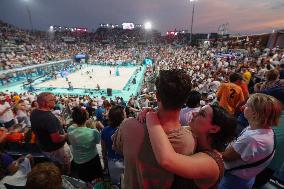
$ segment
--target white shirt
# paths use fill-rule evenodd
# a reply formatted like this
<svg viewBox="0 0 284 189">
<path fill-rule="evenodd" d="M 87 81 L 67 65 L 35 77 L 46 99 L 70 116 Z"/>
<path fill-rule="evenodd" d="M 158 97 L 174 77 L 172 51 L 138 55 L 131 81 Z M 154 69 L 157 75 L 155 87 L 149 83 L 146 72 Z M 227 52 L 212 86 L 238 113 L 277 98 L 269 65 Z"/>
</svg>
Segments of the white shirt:
<svg viewBox="0 0 284 189">
<path fill-rule="evenodd" d="M 274 145 L 274 134 L 272 129 L 259 129 L 251 130 L 250 126 L 245 128 L 241 135 L 233 142 L 228 146 L 232 146 L 235 151 L 241 155 L 241 160 L 232 161 L 228 162 L 224 162 L 226 169 L 237 167 L 241 165 L 253 163 L 263 159 L 272 153 Z M 274 156 L 272 155 L 269 160 L 256 167 L 231 171 L 231 175 L 232 174 L 244 179 L 250 179 L 254 177 L 266 167 L 268 166 Z"/>
<path fill-rule="evenodd" d="M 215 92 L 217 91 L 221 84 L 221 82 L 214 80 L 214 81 L 210 83 L 209 88 L 210 89 Z"/>
<path fill-rule="evenodd" d="M 8 109 L 5 113 L 0 116 L 0 122 L 5 123 L 11 121 L 13 118 L 14 120 L 14 115 L 11 109 Z M 7 108 L 8 107 L 10 108 L 11 107 L 9 103 L 7 102 L 3 103 L 5 104 L 0 105 L 0 112 L 1 112 Z"/>
<path fill-rule="evenodd" d="M 1 181 L 1 184 L 5 184 L 4 183 L 15 186 L 25 186 L 27 180 L 27 176 L 30 171 L 31 171 L 31 167 L 30 162 L 28 158 L 25 158 L 23 162 L 20 163 L 19 168 L 17 171 L 17 172 L 12 175 L 8 175 L 4 177 Z M 0 185 L 0 189 L 2 187 L 4 187 Z"/>
<path fill-rule="evenodd" d="M 180 124 L 183 126 L 188 126 L 190 121 L 191 121 L 193 117 L 193 113 L 198 112 L 199 112 L 200 108 L 200 107 L 195 108 L 191 108 L 187 107 L 188 108 L 183 108 L 180 112 Z"/>
</svg>

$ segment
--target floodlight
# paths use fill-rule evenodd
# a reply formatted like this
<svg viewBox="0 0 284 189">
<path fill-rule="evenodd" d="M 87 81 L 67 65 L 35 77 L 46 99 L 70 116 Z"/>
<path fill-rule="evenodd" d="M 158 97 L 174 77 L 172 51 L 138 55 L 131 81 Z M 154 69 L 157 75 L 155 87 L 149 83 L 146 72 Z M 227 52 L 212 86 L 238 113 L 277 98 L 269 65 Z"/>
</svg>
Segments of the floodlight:
<svg viewBox="0 0 284 189">
<path fill-rule="evenodd" d="M 144 24 L 144 28 L 147 30 L 151 30 L 152 29 L 152 25 L 151 22 L 147 22 Z"/>
</svg>

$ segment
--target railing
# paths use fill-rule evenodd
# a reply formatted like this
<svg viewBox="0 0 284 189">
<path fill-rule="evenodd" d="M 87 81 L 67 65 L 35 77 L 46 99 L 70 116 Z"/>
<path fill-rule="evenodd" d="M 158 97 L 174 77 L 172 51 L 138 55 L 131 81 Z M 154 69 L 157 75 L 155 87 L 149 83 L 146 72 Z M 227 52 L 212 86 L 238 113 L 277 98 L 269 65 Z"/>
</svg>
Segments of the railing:
<svg viewBox="0 0 284 189">
<path fill-rule="evenodd" d="M 52 65 L 61 64 L 67 62 L 74 61 L 71 59 L 64 59 L 66 60 L 54 61 L 46 63 L 40 64 L 29 66 L 22 67 L 13 69 L 5 70 L 0 71 L 0 75 L 3 75 L 17 72 L 22 71 L 29 70 L 31 69 L 44 67 Z"/>
</svg>

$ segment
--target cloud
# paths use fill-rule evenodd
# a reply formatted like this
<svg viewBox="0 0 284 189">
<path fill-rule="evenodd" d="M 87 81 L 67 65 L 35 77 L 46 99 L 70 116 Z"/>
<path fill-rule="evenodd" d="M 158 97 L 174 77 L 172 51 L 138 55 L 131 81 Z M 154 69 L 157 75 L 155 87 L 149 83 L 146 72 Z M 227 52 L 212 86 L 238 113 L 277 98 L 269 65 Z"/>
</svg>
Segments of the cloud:
<svg viewBox="0 0 284 189">
<path fill-rule="evenodd" d="M 49 25 L 53 24 L 70 26 L 79 26 L 91 28 L 95 28 L 100 23 L 107 23 L 120 24 L 125 21 L 142 24 L 147 20 L 152 21 L 154 28 L 163 32 L 175 29 L 189 29 L 191 24 L 192 4 L 187 0 L 31 0 L 30 8 L 34 25 L 37 29 L 47 29 Z M 207 32 L 217 32 L 218 26 L 225 23 L 229 23 L 229 32 L 242 32 L 242 30 L 247 30 L 256 32 L 265 30 L 268 31 L 272 28 L 284 28 L 284 23 L 280 20 L 284 18 L 284 4 L 283 0 L 200 0 L 195 3 L 194 32 L 206 33 Z M 17 0 L 1 0 L 0 13 L 0 19 L 17 26 L 28 28 L 29 24 L 25 6 Z"/>
</svg>

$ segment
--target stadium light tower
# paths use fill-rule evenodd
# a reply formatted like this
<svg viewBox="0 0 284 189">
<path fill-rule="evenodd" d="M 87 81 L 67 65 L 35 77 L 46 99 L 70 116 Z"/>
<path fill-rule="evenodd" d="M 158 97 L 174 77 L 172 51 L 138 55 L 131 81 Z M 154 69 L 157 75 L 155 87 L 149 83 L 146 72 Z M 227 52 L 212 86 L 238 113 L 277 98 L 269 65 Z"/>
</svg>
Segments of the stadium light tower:
<svg viewBox="0 0 284 189">
<path fill-rule="evenodd" d="M 191 26 L 190 33 L 191 31 L 190 36 L 190 43 L 192 43 L 192 39 L 193 25 L 194 20 L 195 6 L 195 2 L 199 0 L 190 0 L 188 1 L 192 2 L 193 5 L 192 12 Z"/>
<path fill-rule="evenodd" d="M 31 12 L 28 5 L 31 0 L 23 0 L 25 4 L 28 15 L 30 27 L 31 31 L 33 31 L 33 25 L 32 21 Z"/>
<path fill-rule="evenodd" d="M 145 30 L 151 30 L 152 28 L 152 23 L 150 22 L 146 22 L 144 25 Z"/>
</svg>

